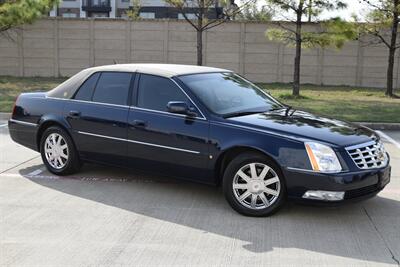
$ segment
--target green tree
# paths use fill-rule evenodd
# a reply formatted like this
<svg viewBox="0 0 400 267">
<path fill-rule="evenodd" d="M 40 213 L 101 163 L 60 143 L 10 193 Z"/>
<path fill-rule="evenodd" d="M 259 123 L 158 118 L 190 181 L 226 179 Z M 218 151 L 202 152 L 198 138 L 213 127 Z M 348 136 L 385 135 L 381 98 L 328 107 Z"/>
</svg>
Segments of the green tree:
<svg viewBox="0 0 400 267">
<path fill-rule="evenodd" d="M 3 32 L 13 28 L 27 23 L 31 23 L 35 20 L 41 17 L 45 14 L 49 12 L 58 2 L 58 0 L 0 0 L 0 32 Z"/>
<path fill-rule="evenodd" d="M 393 86 L 394 70 L 395 56 L 396 52 L 400 47 L 400 43 L 398 40 L 398 31 L 400 19 L 400 0 L 387 0 L 375 1 L 361 0 L 370 6 L 373 10 L 366 16 L 366 23 L 360 23 L 361 35 L 373 36 L 372 40 L 366 41 L 370 44 L 383 44 L 388 50 L 387 80 L 386 90 L 385 94 L 390 97 L 396 97 Z"/>
<path fill-rule="evenodd" d="M 250 3 L 247 6 L 243 7 L 241 12 L 237 15 L 235 19 L 239 20 L 250 21 L 271 21 L 275 13 L 273 9 L 270 6 L 264 5 L 260 7 L 259 8 L 258 1 Z"/>
<path fill-rule="evenodd" d="M 128 17 L 129 18 L 136 21 L 141 19 L 140 14 L 141 5 L 140 0 L 131 0 L 132 6 L 126 13 L 126 14 Z"/>
<path fill-rule="evenodd" d="M 324 9 L 317 6 L 313 5 L 313 2 L 315 2 L 315 0 L 307 0 L 308 2 L 307 14 L 308 20 L 306 21 L 311 22 L 312 22 L 314 18 L 318 18 L 318 17 L 322 12 L 323 10 Z"/>
<path fill-rule="evenodd" d="M 342 1 L 336 0 L 267 0 L 276 10 L 282 17 L 294 17 L 294 19 L 289 19 L 285 22 L 277 22 L 277 27 L 267 30 L 266 34 L 269 39 L 274 41 L 281 42 L 289 46 L 295 46 L 295 52 L 293 82 L 293 96 L 299 96 L 300 92 L 300 88 L 301 58 L 302 48 L 326 47 L 331 46 L 341 48 L 347 40 L 356 39 L 357 35 L 354 25 L 338 18 L 334 18 L 329 20 L 323 21 L 318 21 L 318 14 L 327 10 L 342 9 L 346 8 L 346 4 Z M 308 21 L 304 21 L 305 18 L 314 22 L 318 22 L 318 26 L 310 31 L 306 31 L 303 26 Z"/>
<path fill-rule="evenodd" d="M 232 0 L 224 1 L 214 0 L 165 0 L 165 2 L 174 7 L 177 8 L 184 18 L 196 31 L 197 49 L 197 65 L 203 65 L 203 33 L 208 30 L 235 18 L 239 14 L 243 7 L 247 6 L 249 2 L 245 2 L 240 7 Z M 248 0 L 251 1 L 255 0 Z"/>
</svg>

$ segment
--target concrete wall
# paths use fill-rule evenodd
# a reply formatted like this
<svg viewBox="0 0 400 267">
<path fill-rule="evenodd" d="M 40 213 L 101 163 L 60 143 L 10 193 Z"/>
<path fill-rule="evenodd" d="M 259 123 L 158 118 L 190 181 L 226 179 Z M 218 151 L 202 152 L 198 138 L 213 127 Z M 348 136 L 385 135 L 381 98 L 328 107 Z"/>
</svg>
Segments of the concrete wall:
<svg viewBox="0 0 400 267">
<path fill-rule="evenodd" d="M 156 62 L 192 64 L 196 63 L 196 36 L 190 25 L 182 21 L 140 21 L 136 22 L 114 19 L 73 19 L 49 18 L 10 33 L 10 38 L 0 37 L 0 75 L 27 76 L 70 76 L 87 67 L 106 64 L 123 63 Z M 228 23 L 212 29 L 205 34 L 204 57 L 205 65 L 227 68 L 235 71 L 256 82 L 288 82 L 292 80 L 294 50 L 283 45 L 268 41 L 265 37 L 265 30 L 272 25 L 259 23 Z M 342 50 L 324 49 L 304 50 L 302 61 L 302 82 L 316 84 L 385 87 L 387 51 L 383 46 L 364 47 L 357 42 L 347 44 Z M 397 55 L 396 64 L 395 85 L 399 88 L 399 61 Z"/>
</svg>

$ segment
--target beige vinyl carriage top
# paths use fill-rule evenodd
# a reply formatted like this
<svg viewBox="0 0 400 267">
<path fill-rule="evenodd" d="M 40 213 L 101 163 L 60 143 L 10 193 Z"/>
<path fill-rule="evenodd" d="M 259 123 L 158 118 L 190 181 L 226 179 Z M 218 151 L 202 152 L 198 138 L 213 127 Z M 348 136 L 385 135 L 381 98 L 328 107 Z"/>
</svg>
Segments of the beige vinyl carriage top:
<svg viewBox="0 0 400 267">
<path fill-rule="evenodd" d="M 211 67 L 188 65 L 166 64 L 122 64 L 108 65 L 89 68 L 81 71 L 52 90 L 47 93 L 47 97 L 60 98 L 71 98 L 82 83 L 91 75 L 96 72 L 105 72 L 109 71 L 120 72 L 136 72 L 161 76 L 168 78 L 175 76 L 193 74 L 220 72 L 231 72 L 229 70 Z"/>
<path fill-rule="evenodd" d="M 166 64 L 144 64 L 122 64 L 108 65 L 90 68 L 91 72 L 100 71 L 110 71 L 133 72 L 138 72 L 146 74 L 150 74 L 162 76 L 170 78 L 171 77 L 179 75 L 195 74 L 199 73 L 222 72 L 231 72 L 229 70 L 211 67 L 200 66 L 190 65 Z"/>
</svg>

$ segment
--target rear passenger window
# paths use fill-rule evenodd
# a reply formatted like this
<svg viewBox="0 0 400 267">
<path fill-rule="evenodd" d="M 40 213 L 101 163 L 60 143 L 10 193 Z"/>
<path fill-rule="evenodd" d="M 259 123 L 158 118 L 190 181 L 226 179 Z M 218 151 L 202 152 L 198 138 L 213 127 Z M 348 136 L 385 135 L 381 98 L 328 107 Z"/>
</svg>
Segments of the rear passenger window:
<svg viewBox="0 0 400 267">
<path fill-rule="evenodd" d="M 139 82 L 138 95 L 138 101 L 137 106 L 143 108 L 160 111 L 167 111 L 167 106 L 168 102 L 173 101 L 181 101 L 185 102 L 189 104 L 188 98 L 176 84 L 169 79 L 157 76 L 141 74 Z"/>
<path fill-rule="evenodd" d="M 94 73 L 96 74 L 91 75 L 81 86 L 75 96 L 74 99 L 80 100 L 89 101 L 91 100 L 96 83 L 100 75 L 99 73 Z"/>
<path fill-rule="evenodd" d="M 93 97 L 93 101 L 96 102 L 112 104 L 123 105 L 127 105 L 129 91 L 132 74 L 130 73 L 109 72 L 105 72 L 101 74 L 101 75 L 98 81 Z"/>
</svg>

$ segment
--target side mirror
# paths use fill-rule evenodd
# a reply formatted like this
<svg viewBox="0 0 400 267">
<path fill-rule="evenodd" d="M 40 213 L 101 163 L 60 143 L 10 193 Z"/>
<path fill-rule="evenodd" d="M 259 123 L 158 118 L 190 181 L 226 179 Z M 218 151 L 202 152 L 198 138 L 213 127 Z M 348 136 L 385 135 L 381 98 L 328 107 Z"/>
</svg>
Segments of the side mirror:
<svg viewBox="0 0 400 267">
<path fill-rule="evenodd" d="M 197 114 L 188 106 L 186 102 L 176 101 L 170 101 L 169 103 L 168 101 L 167 108 L 168 112 L 177 114 L 181 114 L 186 115 L 192 117 L 196 116 Z"/>
</svg>

